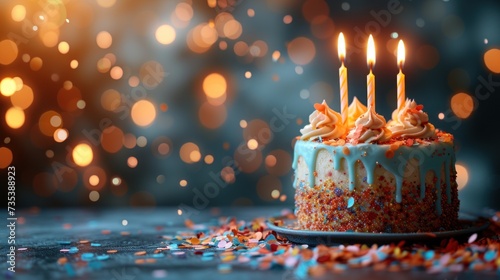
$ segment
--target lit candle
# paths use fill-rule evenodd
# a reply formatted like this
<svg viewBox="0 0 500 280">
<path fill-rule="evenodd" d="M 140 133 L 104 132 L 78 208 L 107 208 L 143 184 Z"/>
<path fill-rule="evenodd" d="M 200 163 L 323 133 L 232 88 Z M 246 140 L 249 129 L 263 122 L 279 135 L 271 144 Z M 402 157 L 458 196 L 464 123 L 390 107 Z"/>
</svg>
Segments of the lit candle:
<svg viewBox="0 0 500 280">
<path fill-rule="evenodd" d="M 398 45 L 397 56 L 397 61 L 399 68 L 399 72 L 397 76 L 397 103 L 398 113 L 403 108 L 405 101 L 405 76 L 402 72 L 402 68 L 404 63 L 405 57 L 405 51 L 404 44 L 402 40 L 400 40 Z"/>
<path fill-rule="evenodd" d="M 339 75 L 340 95 L 341 113 L 342 119 L 344 124 L 347 124 L 348 118 L 348 92 L 347 73 L 347 69 L 344 65 L 344 61 L 346 52 L 345 41 L 343 33 L 341 32 L 338 38 L 338 52 L 339 58 L 341 62 L 341 66 L 339 69 Z"/>
<path fill-rule="evenodd" d="M 368 40 L 367 57 L 367 61 L 370 71 L 368 75 L 367 76 L 367 104 L 369 108 L 371 106 L 374 110 L 375 108 L 375 77 L 372 72 L 373 67 L 375 63 L 375 50 L 374 41 L 372 35 L 370 35 Z"/>
</svg>

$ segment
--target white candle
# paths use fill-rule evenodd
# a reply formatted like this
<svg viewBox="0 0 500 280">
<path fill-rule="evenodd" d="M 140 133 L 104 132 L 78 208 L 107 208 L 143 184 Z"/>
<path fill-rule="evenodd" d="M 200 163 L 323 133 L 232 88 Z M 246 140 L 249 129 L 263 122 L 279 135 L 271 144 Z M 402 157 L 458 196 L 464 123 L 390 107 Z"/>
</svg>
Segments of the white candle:
<svg viewBox="0 0 500 280">
<path fill-rule="evenodd" d="M 370 35 L 368 40 L 367 57 L 367 63 L 369 67 L 370 71 L 368 75 L 367 76 L 367 104 L 369 108 L 371 106 L 375 111 L 375 77 L 373 73 L 372 72 L 373 67 L 375 63 L 375 50 L 374 41 L 372 35 Z"/>
<path fill-rule="evenodd" d="M 402 72 L 402 70 L 405 58 L 405 51 L 404 44 L 402 40 L 400 40 L 398 46 L 397 57 L 397 61 L 399 68 L 399 72 L 397 76 L 397 105 L 398 113 L 403 108 L 405 101 L 405 76 Z"/>
<path fill-rule="evenodd" d="M 340 32 L 338 40 L 338 52 L 339 58 L 341 62 L 341 66 L 339 69 L 339 76 L 340 94 L 341 114 L 343 122 L 346 126 L 348 119 L 348 92 L 347 73 L 347 69 L 344 65 L 345 53 L 346 53 L 345 40 L 342 32 Z"/>
</svg>

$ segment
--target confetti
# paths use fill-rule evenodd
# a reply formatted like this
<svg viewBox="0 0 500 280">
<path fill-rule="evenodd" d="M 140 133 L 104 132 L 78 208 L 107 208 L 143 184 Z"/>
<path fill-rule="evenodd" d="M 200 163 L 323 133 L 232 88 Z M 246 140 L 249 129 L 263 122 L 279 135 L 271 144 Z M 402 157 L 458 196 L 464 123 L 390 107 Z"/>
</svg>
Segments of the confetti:
<svg viewBox="0 0 500 280">
<path fill-rule="evenodd" d="M 468 240 L 468 243 L 474 243 L 472 242 L 476 241 L 478 235 L 476 234 L 478 233 L 475 233 L 471 235 Z"/>
<path fill-rule="evenodd" d="M 109 255 L 99 255 L 95 258 L 98 258 L 96 259 L 101 261 L 103 260 L 107 260 L 109 259 Z"/>
<path fill-rule="evenodd" d="M 348 199 L 347 206 L 349 208 L 351 208 L 354 204 L 355 201 L 353 197 L 351 197 Z"/>
</svg>

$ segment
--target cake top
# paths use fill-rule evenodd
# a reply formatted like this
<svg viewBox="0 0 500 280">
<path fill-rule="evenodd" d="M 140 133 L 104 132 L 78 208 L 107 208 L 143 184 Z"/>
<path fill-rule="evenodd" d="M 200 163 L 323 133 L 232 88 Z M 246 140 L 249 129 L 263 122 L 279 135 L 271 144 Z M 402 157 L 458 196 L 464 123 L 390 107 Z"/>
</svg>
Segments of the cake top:
<svg viewBox="0 0 500 280">
<path fill-rule="evenodd" d="M 315 109 L 309 117 L 309 123 L 301 131 L 300 140 L 316 141 L 331 145 L 341 145 L 348 143 L 355 145 L 363 143 L 372 144 L 402 144 L 404 145 L 438 141 L 441 142 L 453 142 L 453 135 L 437 130 L 429 121 L 428 115 L 423 110 L 423 105 L 417 104 L 414 100 L 406 99 L 403 108 L 400 110 L 396 109 L 392 115 L 392 119 L 387 122 L 383 116 L 376 113 L 374 108 L 365 106 L 355 97 L 348 109 L 348 116 L 347 120 L 342 120 L 342 116 L 337 112 L 329 107 L 325 101 L 314 105 Z"/>
</svg>

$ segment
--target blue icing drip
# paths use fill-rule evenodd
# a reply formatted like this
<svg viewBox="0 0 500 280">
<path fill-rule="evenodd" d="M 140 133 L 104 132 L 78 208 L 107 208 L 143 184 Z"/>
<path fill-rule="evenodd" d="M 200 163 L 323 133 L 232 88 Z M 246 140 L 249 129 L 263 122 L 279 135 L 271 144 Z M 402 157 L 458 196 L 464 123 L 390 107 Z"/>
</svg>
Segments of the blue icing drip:
<svg viewBox="0 0 500 280">
<path fill-rule="evenodd" d="M 378 162 L 372 161 L 363 161 L 367 174 L 367 183 L 369 184 L 373 184 L 374 182 L 374 175 L 375 167 L 377 163 Z"/>
<path fill-rule="evenodd" d="M 396 188 L 395 199 L 397 203 L 402 203 L 402 186 L 404 174 L 407 168 L 413 168 L 407 166 L 410 159 L 416 159 L 420 168 L 420 183 L 421 187 L 420 194 L 422 200 L 425 196 L 425 176 L 429 171 L 433 171 L 438 180 L 436 184 L 440 187 L 441 176 L 441 171 L 444 165 L 446 178 L 447 191 L 449 202 L 451 202 L 451 186 L 449 178 L 450 167 L 453 166 L 455 160 L 453 157 L 453 148 L 452 144 L 439 142 L 410 147 L 404 146 L 400 146 L 396 151 L 395 157 L 388 159 L 385 155 L 390 146 L 388 145 L 360 144 L 354 146 L 350 144 L 343 146 L 331 146 L 316 142 L 304 141 L 298 140 L 295 146 L 294 159 L 292 166 L 296 171 L 298 159 L 301 155 L 309 170 L 309 186 L 315 186 L 314 170 L 315 171 L 317 157 L 320 150 L 324 149 L 332 155 L 334 169 L 339 170 L 342 159 L 346 160 L 349 176 L 349 189 L 354 191 L 355 185 L 355 164 L 358 160 L 362 162 L 366 169 L 367 173 L 367 182 L 371 185 L 374 181 L 374 171 L 377 164 L 379 164 L 394 175 L 396 182 Z M 441 189 L 437 187 L 436 211 L 441 214 Z M 349 155 L 344 155 L 342 149 L 348 147 L 350 151 Z M 294 187 L 298 186 L 298 179 L 296 175 Z M 437 153 L 442 153 L 439 157 Z"/>
<path fill-rule="evenodd" d="M 351 159 L 353 158 L 347 157 L 346 157 L 348 169 L 349 177 L 349 190 L 352 191 L 354 190 L 355 184 L 355 161 Z"/>
</svg>

